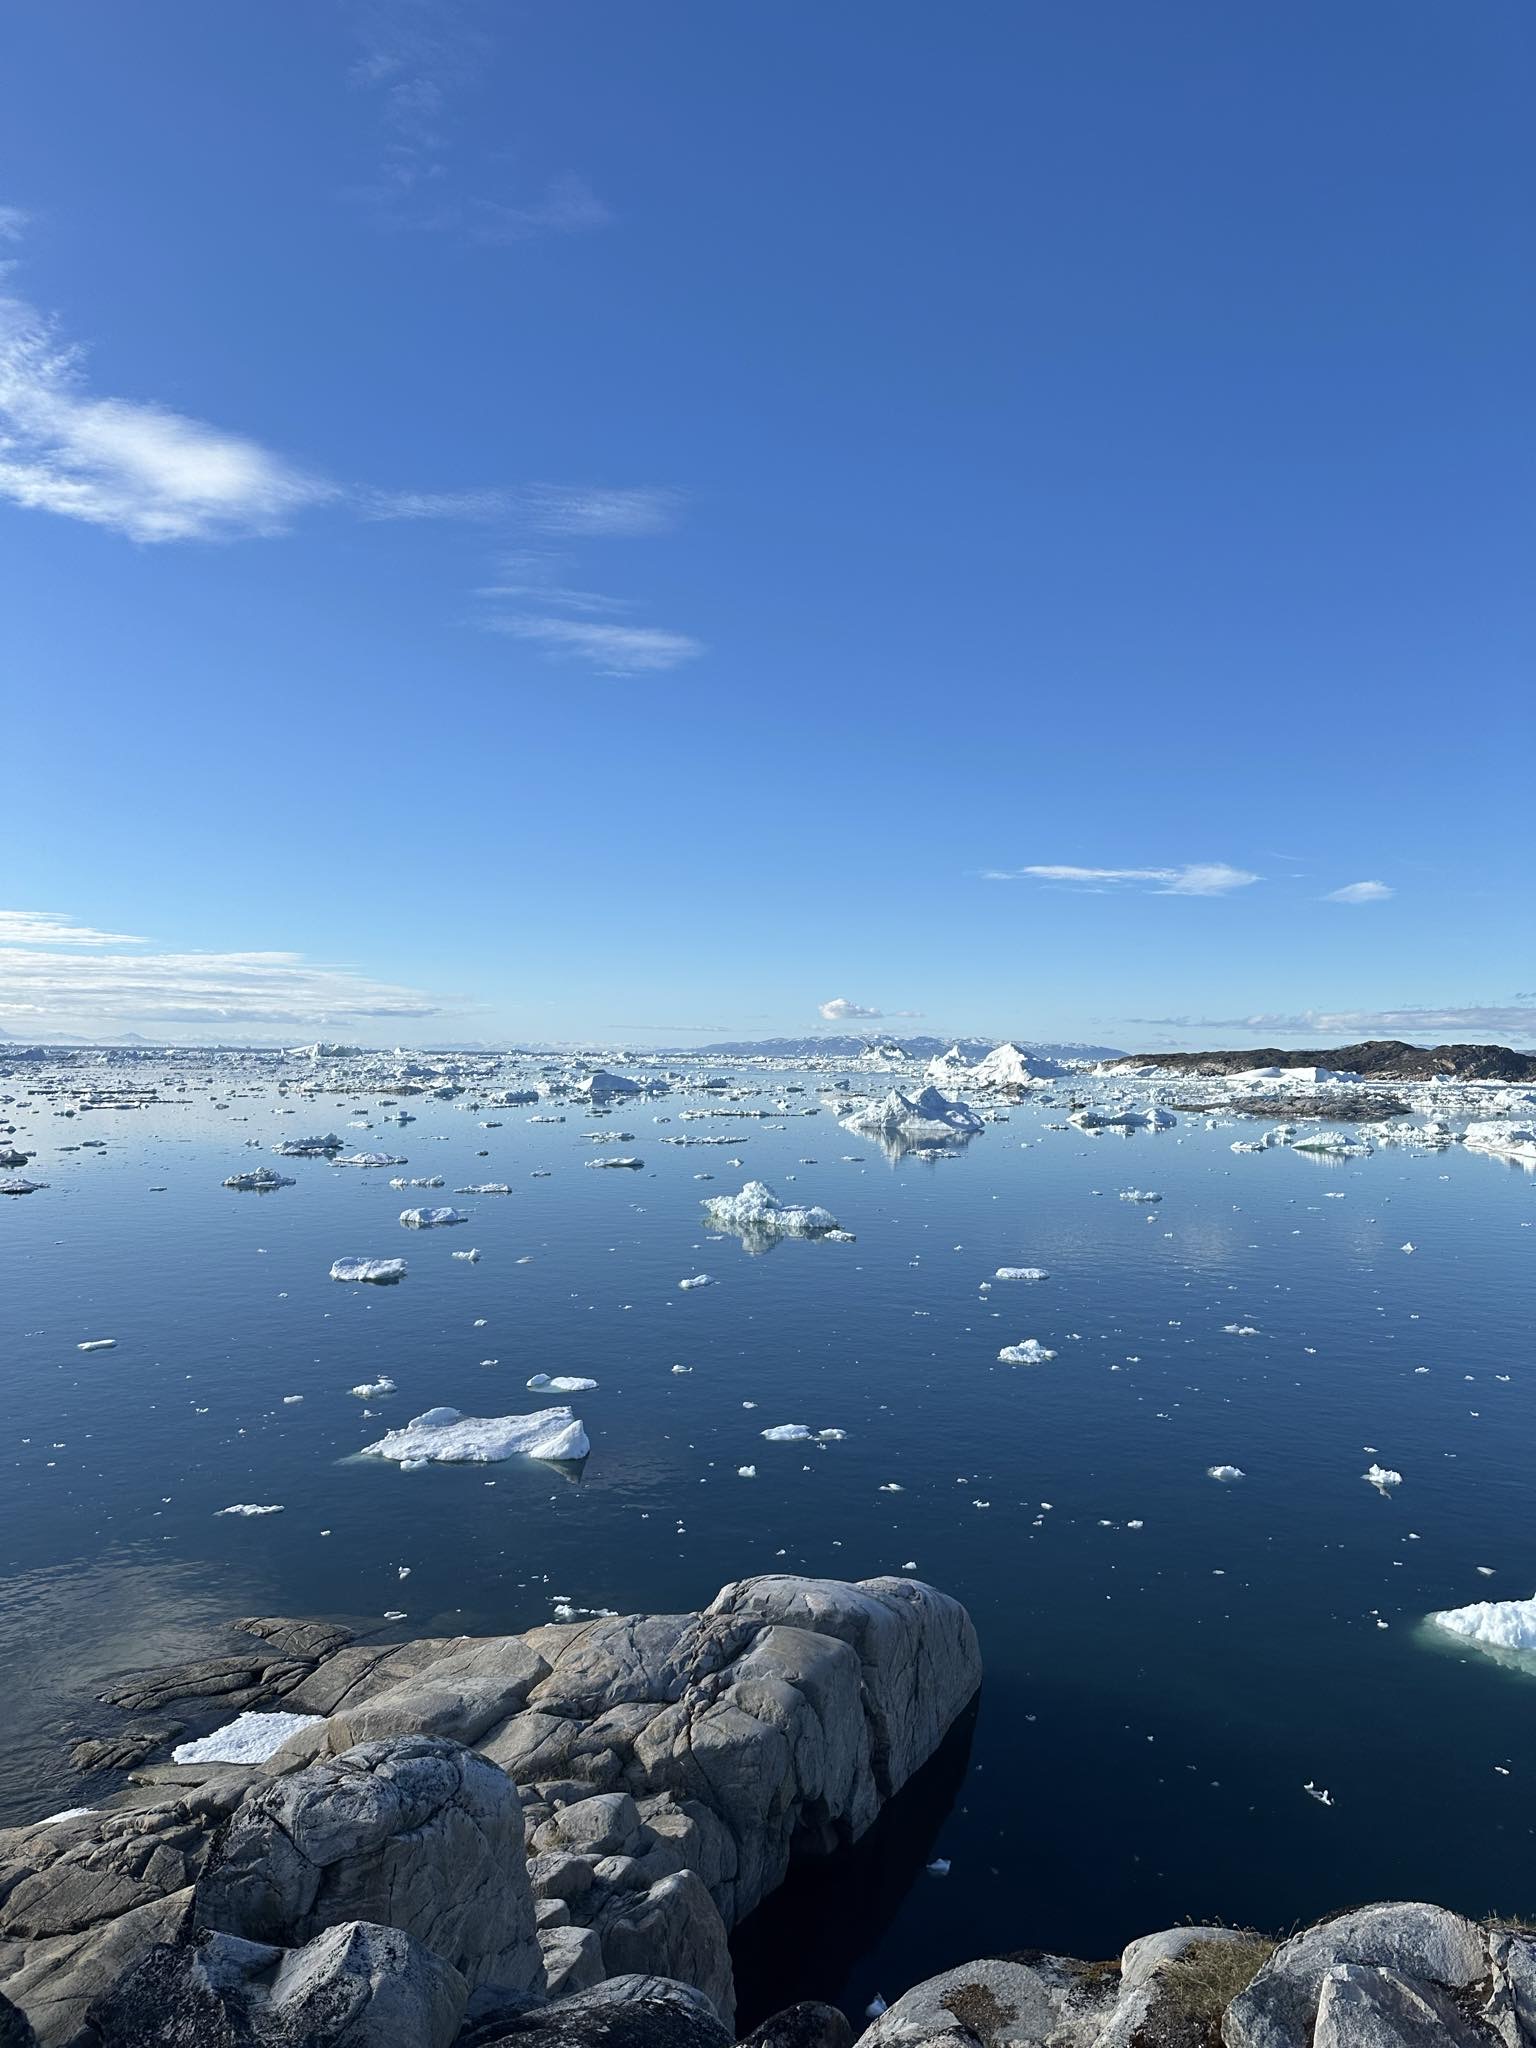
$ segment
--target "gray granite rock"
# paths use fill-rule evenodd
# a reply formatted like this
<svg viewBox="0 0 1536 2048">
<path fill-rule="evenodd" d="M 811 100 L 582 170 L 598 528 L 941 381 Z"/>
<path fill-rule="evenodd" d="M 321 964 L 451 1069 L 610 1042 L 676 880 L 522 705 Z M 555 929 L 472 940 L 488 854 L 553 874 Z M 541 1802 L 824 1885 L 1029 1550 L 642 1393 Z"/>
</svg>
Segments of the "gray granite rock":
<svg viewBox="0 0 1536 2048">
<path fill-rule="evenodd" d="M 1389 1969 L 1342 1963 L 1331 1966 L 1321 1982 L 1313 2042 L 1315 2048 L 1488 2048 L 1489 2035 L 1467 2018 L 1445 1992 Z"/>
<path fill-rule="evenodd" d="M 947 1972 L 907 1991 L 860 2038 L 860 2048 L 917 2048 L 917 2043 L 946 2043 L 963 2048 L 978 2040 L 988 2048 L 1036 2048 L 1047 2042 L 1054 2048 L 1091 2048 L 1117 2003 L 1118 1979 L 1101 1979 L 1070 1959 L 1046 1956 L 1029 1963 L 984 1959 Z"/>
<path fill-rule="evenodd" d="M 1337 1964 L 1364 1965 L 1453 1990 L 1467 1989 L 1489 1975 L 1490 1963 L 1486 1941 L 1477 1927 L 1459 1915 L 1433 1905 L 1413 1902 L 1380 1904 L 1335 1917 L 1287 1940 L 1228 2008 L 1221 2027 L 1226 2048 L 1308 2048 L 1324 1977 Z"/>
<path fill-rule="evenodd" d="M 323 1763 L 270 1782 L 246 1797 L 197 1887 L 200 1924 L 284 1946 L 301 1946 L 327 1927 L 355 1919 L 411 1932 L 474 1985 L 492 1981 L 519 1989 L 537 1984 L 541 1967 L 523 1853 L 521 1808 L 515 1787 L 487 1761 L 440 1737 L 408 1737 L 363 1745 Z"/>
<path fill-rule="evenodd" d="M 1519 1930 L 1493 1928 L 1488 1937 L 1491 1971 L 1490 1993 L 1482 2016 L 1507 2048 L 1528 2048 L 1536 2039 L 1536 1939 Z"/>
</svg>

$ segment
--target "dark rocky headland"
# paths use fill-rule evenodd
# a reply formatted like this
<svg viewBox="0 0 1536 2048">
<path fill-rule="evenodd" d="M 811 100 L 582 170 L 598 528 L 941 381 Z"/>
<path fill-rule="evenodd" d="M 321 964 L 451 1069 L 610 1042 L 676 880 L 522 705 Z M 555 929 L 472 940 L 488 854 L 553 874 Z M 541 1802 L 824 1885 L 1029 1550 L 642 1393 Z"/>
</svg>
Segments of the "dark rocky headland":
<svg viewBox="0 0 1536 2048">
<path fill-rule="evenodd" d="M 970 1618 L 950 1597 L 911 1579 L 844 1582 L 772 1576 L 728 1585 L 703 1613 L 556 1623 L 518 1636 L 382 1643 L 330 1624 L 263 1619 L 241 1623 L 247 1648 L 122 1682 L 108 1703 L 133 1717 L 77 1746 L 80 1768 L 129 1774 L 99 1805 L 0 1834 L 0 2048 L 499 2048 L 730 2048 L 737 2005 L 728 1935 L 803 1859 L 855 1843 L 936 1751 L 977 1693 L 982 1667 Z M 1392 2048 L 1532 2048 L 1536 2041 L 1536 1937 L 1415 1902 L 1354 1910 L 1280 1943 L 1226 1927 L 1180 1927 L 1136 1941 L 1114 1962 L 1086 1963 L 1029 1951 L 968 1962 L 906 1992 L 862 2033 L 863 2048 Z M 170 1708 L 221 1723 L 246 1710 L 308 1717 L 262 1762 L 155 1763 L 182 1726 L 163 1720 Z M 847 2048 L 854 2029 L 833 2006 L 799 2003 L 778 2012 L 748 2037 L 756 2048 Z"/>
<path fill-rule="evenodd" d="M 1517 1083 L 1536 1081 L 1536 1055 L 1492 1044 L 1448 1044 L 1426 1049 L 1395 1040 L 1371 1040 L 1332 1048 L 1303 1050 L 1266 1047 L 1211 1051 L 1143 1053 L 1117 1056 L 1115 1066 L 1212 1077 L 1247 1072 L 1266 1067 L 1317 1067 L 1383 1081 L 1430 1081 L 1444 1077 Z"/>
</svg>

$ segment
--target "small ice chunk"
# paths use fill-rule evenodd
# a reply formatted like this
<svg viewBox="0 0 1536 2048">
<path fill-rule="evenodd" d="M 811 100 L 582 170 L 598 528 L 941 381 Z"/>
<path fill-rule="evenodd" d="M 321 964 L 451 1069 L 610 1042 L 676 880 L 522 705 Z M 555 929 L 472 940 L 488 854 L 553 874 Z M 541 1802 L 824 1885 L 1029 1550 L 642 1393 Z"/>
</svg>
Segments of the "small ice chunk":
<svg viewBox="0 0 1536 2048">
<path fill-rule="evenodd" d="M 1381 1492 L 1398 1486 L 1403 1482 L 1401 1473 L 1374 1462 L 1362 1476 L 1364 1480 Z"/>
<path fill-rule="evenodd" d="M 371 1399 L 396 1391 L 396 1385 L 392 1378 L 384 1375 L 376 1380 L 355 1385 L 350 1390 L 353 1395 L 365 1399 Z"/>
<path fill-rule="evenodd" d="M 681 1280 L 678 1284 L 680 1291 L 688 1291 L 708 1286 L 714 1283 L 708 1274 L 699 1274 L 692 1277 Z"/>
<path fill-rule="evenodd" d="M 1038 1338 L 1030 1337 L 1011 1345 L 1004 1346 L 998 1353 L 999 1362 L 1017 1365 L 1031 1365 L 1049 1362 L 1057 1356 L 1056 1351 L 1047 1347 Z"/>
<path fill-rule="evenodd" d="M 321 1723 L 325 1716 L 277 1711 L 246 1711 L 207 1736 L 175 1746 L 171 1760 L 177 1764 L 216 1763 L 259 1764 L 268 1761 L 296 1732 Z"/>
<path fill-rule="evenodd" d="M 225 1188 L 240 1191 L 267 1192 L 296 1185 L 293 1178 L 280 1175 L 269 1167 L 263 1166 L 253 1170 L 236 1173 L 225 1179 L 222 1184 Z"/>
<path fill-rule="evenodd" d="M 266 1504 L 241 1503 L 228 1506 L 215 1512 L 219 1516 L 260 1517 L 284 1511 L 284 1504 Z"/>
<path fill-rule="evenodd" d="M 446 1207 L 418 1208 L 404 1210 L 400 1213 L 399 1222 L 404 1226 L 417 1229 L 434 1228 L 464 1223 L 471 1219 L 468 1214 L 450 1206 Z"/>
<path fill-rule="evenodd" d="M 737 1476 L 746 1479 L 756 1478 L 756 1464 L 745 1464 L 737 1467 Z"/>
<path fill-rule="evenodd" d="M 84 1341 L 77 1344 L 77 1350 L 87 1353 L 115 1348 L 117 1340 L 113 1338 L 100 1339 Z"/>
<path fill-rule="evenodd" d="M 599 1383 L 595 1379 L 570 1376 L 552 1376 L 540 1372 L 525 1382 L 530 1391 L 554 1391 L 560 1393 L 572 1393 L 598 1390 Z"/>
<path fill-rule="evenodd" d="M 807 1424 L 793 1423 L 768 1428 L 761 1432 L 763 1439 L 772 1442 L 784 1442 L 807 1441 L 812 1439 L 813 1433 Z"/>
<path fill-rule="evenodd" d="M 1246 1475 L 1242 1469 L 1232 1464 L 1218 1464 L 1207 1468 L 1207 1475 L 1213 1479 L 1225 1483 L 1243 1479 Z"/>
<path fill-rule="evenodd" d="M 1046 1269 L 1035 1267 L 1000 1267 L 995 1272 L 994 1279 L 999 1281 L 1022 1282 L 1030 1283 L 1043 1281 L 1051 1277 Z"/>
</svg>

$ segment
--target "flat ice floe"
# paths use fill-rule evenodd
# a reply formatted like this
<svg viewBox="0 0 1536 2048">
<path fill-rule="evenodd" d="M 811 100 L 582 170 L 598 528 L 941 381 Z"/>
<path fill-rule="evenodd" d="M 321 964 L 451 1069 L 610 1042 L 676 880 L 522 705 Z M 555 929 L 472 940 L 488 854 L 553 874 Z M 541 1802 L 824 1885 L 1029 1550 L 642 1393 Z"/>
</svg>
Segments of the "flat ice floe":
<svg viewBox="0 0 1536 2048">
<path fill-rule="evenodd" d="M 401 1258 L 342 1258 L 334 1261 L 330 1270 L 330 1277 L 333 1281 L 352 1282 L 365 1282 L 384 1285 L 395 1284 L 405 1276 L 408 1262 Z"/>
<path fill-rule="evenodd" d="M 1432 1625 L 1481 1646 L 1520 1650 L 1536 1650 L 1536 1595 L 1529 1599 L 1475 1603 L 1455 1609 L 1432 1612 L 1426 1617 Z"/>
<path fill-rule="evenodd" d="M 832 1442 L 846 1440 L 847 1431 L 837 1428 L 829 1428 L 816 1431 L 804 1424 L 794 1423 L 770 1427 L 760 1432 L 763 1439 L 770 1442 Z"/>
<path fill-rule="evenodd" d="M 999 1281 L 1018 1282 L 1039 1282 L 1050 1278 L 1049 1272 L 1045 1269 L 1034 1267 L 999 1267 L 995 1272 L 994 1279 Z"/>
<path fill-rule="evenodd" d="M 275 1155 L 286 1157 L 324 1157 L 342 1151 L 344 1141 L 333 1132 L 325 1135 L 286 1139 L 278 1142 L 272 1148 Z"/>
<path fill-rule="evenodd" d="M 364 1449 L 362 1453 L 398 1462 L 404 1470 L 419 1469 L 429 1463 L 498 1462 L 518 1455 L 548 1461 L 575 1461 L 587 1456 L 591 1445 L 582 1425 L 568 1406 L 543 1410 L 527 1416 L 469 1417 L 450 1407 L 432 1408 Z"/>
<path fill-rule="evenodd" d="M 1028 1337 L 1013 1345 L 1004 1346 L 998 1353 L 999 1362 L 1020 1365 L 1030 1365 L 1049 1362 L 1057 1356 L 1056 1351 L 1047 1347 L 1038 1338 Z"/>
<path fill-rule="evenodd" d="M 746 1239 L 768 1240 L 783 1237 L 824 1237 L 835 1233 L 840 1238 L 847 1238 L 832 1213 L 822 1206 L 787 1204 L 764 1183 L 751 1179 L 737 1195 L 706 1198 L 701 1202 L 709 1228 L 739 1235 Z"/>
<path fill-rule="evenodd" d="M 282 1176 L 269 1167 L 263 1166 L 256 1169 L 234 1174 L 224 1180 L 222 1184 L 225 1188 L 241 1191 L 267 1192 L 296 1185 L 292 1177 Z"/>
<path fill-rule="evenodd" d="M 589 1168 L 641 1170 L 644 1165 L 643 1159 L 631 1156 L 603 1156 L 589 1159 L 583 1163 Z"/>
<path fill-rule="evenodd" d="M 530 1391 L 553 1391 L 559 1393 L 572 1393 L 598 1390 L 599 1383 L 595 1379 L 572 1376 L 551 1376 L 542 1372 L 531 1377 L 525 1384 Z"/>
<path fill-rule="evenodd" d="M 1220 1482 L 1227 1483 L 1242 1479 L 1246 1476 L 1242 1469 L 1232 1464 L 1218 1464 L 1207 1468 L 1207 1476 Z"/>
<path fill-rule="evenodd" d="M 172 1752 L 172 1761 L 177 1764 L 215 1763 L 258 1764 L 269 1761 L 293 1734 L 323 1721 L 325 1716 L 276 1711 L 246 1711 L 207 1736 L 178 1745 Z"/>
<path fill-rule="evenodd" d="M 237 1503 L 216 1511 L 216 1516 L 259 1517 L 275 1514 L 284 1511 L 283 1504 L 271 1504 Z"/>
<path fill-rule="evenodd" d="M 712 1285 L 713 1281 L 710 1275 L 702 1273 L 682 1280 L 677 1284 L 681 1291 L 690 1291 Z"/>
<path fill-rule="evenodd" d="M 83 1353 L 90 1353 L 115 1348 L 118 1341 L 114 1338 L 93 1339 L 77 1343 L 76 1349 Z"/>
<path fill-rule="evenodd" d="M 404 1157 L 385 1153 L 373 1153 L 360 1152 L 349 1155 L 336 1157 L 330 1162 L 335 1166 L 373 1169 L 397 1166 L 409 1163 Z"/>
<path fill-rule="evenodd" d="M 464 1223 L 470 1220 L 469 1213 L 450 1207 L 439 1207 L 406 1209 L 400 1213 L 399 1220 L 403 1226 L 418 1229 L 434 1228 Z"/>
</svg>

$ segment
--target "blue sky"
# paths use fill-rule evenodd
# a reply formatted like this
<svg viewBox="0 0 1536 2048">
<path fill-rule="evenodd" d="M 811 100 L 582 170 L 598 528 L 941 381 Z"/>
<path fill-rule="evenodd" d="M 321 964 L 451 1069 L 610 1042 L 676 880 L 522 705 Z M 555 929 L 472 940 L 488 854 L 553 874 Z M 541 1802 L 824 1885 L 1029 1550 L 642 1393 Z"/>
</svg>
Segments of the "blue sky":
<svg viewBox="0 0 1536 2048">
<path fill-rule="evenodd" d="M 1536 30 L 1524 0 L 1034 5 L 514 4 L 17 0 L 0 73 L 0 659 L 4 680 L 0 1028 L 196 1038 L 672 1042 L 817 1029 L 824 1006 L 872 1028 L 1187 1044 L 1392 1034 L 1534 1039 L 1532 768 L 1530 98 Z"/>
</svg>

